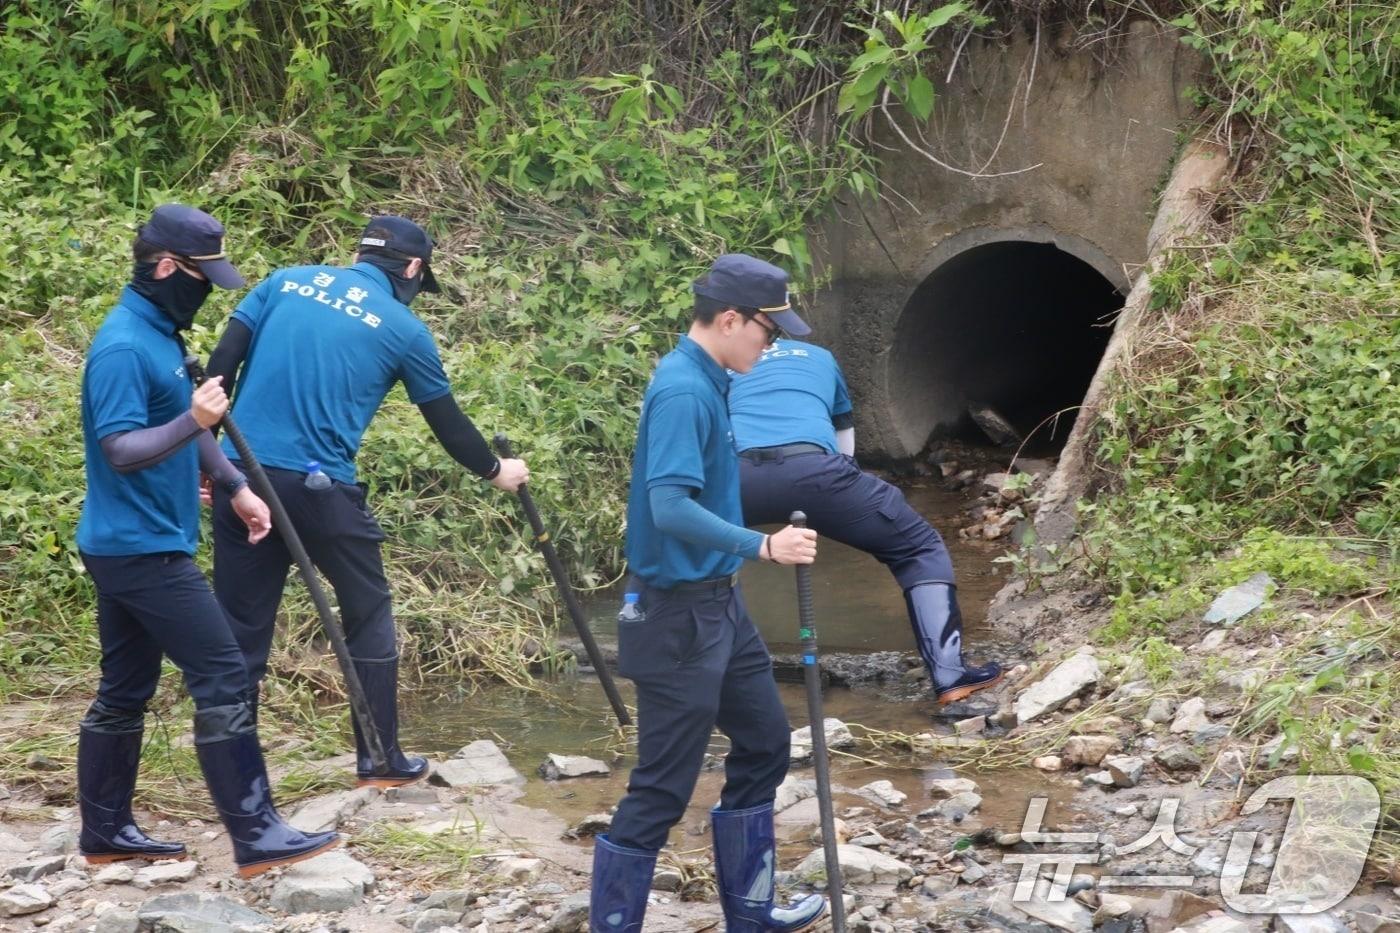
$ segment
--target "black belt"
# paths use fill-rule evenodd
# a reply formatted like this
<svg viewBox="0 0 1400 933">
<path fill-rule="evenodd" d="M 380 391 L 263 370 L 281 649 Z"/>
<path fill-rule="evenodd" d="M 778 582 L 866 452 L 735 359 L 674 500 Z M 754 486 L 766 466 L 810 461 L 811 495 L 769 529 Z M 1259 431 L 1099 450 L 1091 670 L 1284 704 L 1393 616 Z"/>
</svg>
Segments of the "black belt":
<svg viewBox="0 0 1400 933">
<path fill-rule="evenodd" d="M 781 460 L 787 457 L 812 453 L 819 453 L 826 454 L 830 453 L 827 449 L 817 444 L 802 442 L 770 447 L 750 448 L 740 452 L 739 457 L 754 463 L 760 463 Z"/>
<path fill-rule="evenodd" d="M 738 584 L 740 576 L 736 573 L 728 576 L 701 581 L 690 581 L 678 583 L 671 587 L 662 588 L 647 584 L 648 589 L 657 590 L 663 592 L 686 595 L 718 595 L 728 591 Z"/>
</svg>

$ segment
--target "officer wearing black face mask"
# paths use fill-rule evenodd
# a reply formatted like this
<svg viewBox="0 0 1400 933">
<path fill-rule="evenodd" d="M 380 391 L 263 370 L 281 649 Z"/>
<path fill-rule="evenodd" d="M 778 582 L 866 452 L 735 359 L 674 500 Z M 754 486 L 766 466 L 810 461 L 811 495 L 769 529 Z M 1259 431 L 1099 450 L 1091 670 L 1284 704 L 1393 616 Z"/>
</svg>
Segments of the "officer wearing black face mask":
<svg viewBox="0 0 1400 933">
<path fill-rule="evenodd" d="M 218 483 L 250 547 L 270 530 L 268 509 L 221 452 L 209 431 L 229 405 L 217 378 L 194 390 L 185 369 L 179 331 L 188 327 L 213 285 L 233 289 L 245 283 L 223 253 L 224 228 L 205 212 L 175 204 L 158 207 L 133 244 L 133 279 L 96 334 L 87 355 L 81 391 L 87 486 L 76 542 L 96 590 L 102 674 L 96 698 L 79 728 L 78 787 L 82 828 L 78 849 L 91 863 L 185 858 L 183 844 L 151 839 L 134 822 L 131 806 L 141 750 L 145 706 L 157 687 L 163 654 L 180 668 L 195 706 L 194 742 L 210 793 L 226 825 L 240 875 L 247 876 L 318 853 L 339 843 L 336 833 L 304 834 L 282 821 L 275 810 L 246 695 L 248 680 L 240 651 L 224 614 L 193 559 L 199 531 L 199 472 Z"/>
<path fill-rule="evenodd" d="M 391 767 L 387 775 L 376 775 L 355 722 L 360 785 L 396 786 L 426 775 L 427 761 L 401 752 L 397 739 L 397 642 L 379 544 L 385 536 L 367 507 L 365 487 L 357 482 L 355 458 L 363 435 L 391 386 L 401 381 L 442 445 L 459 463 L 502 490 L 515 491 L 529 476 L 522 460 L 498 460 L 453 398 L 432 334 L 407 306 L 421 290 L 439 290 L 430 266 L 434 243 L 420 227 L 403 217 L 379 216 L 368 222 L 352 266 L 306 266 L 279 270 L 257 286 L 237 308 L 210 361 L 209 372 L 222 375 L 231 392 L 237 379 L 234 413 L 288 511 L 311 558 L 335 588 L 348 644 Z M 292 558 L 276 530 L 257 548 L 245 542 L 228 495 L 215 490 L 215 590 L 231 618 L 249 670 L 252 702 L 265 673 L 277 611 Z"/>
</svg>

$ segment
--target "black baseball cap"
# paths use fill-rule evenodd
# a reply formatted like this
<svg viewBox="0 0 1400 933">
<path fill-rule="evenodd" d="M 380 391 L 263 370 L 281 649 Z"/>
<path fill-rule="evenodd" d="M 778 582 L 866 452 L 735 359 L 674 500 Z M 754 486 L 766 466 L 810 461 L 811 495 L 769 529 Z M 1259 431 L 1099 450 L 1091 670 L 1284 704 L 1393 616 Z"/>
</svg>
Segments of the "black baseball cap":
<svg viewBox="0 0 1400 933">
<path fill-rule="evenodd" d="M 226 257 L 223 245 L 225 230 L 219 221 L 204 211 L 182 204 L 175 203 L 158 206 L 153 212 L 150 218 L 138 231 L 139 238 L 150 244 L 195 262 L 212 284 L 225 289 L 236 289 L 244 286 L 246 281 Z"/>
<path fill-rule="evenodd" d="M 431 256 L 435 244 L 425 231 L 415 223 L 403 217 L 391 215 L 374 216 L 366 226 L 360 242 L 361 251 L 369 249 L 406 258 L 420 258 L 423 262 L 423 291 L 441 292 L 430 265 Z"/>
<path fill-rule="evenodd" d="M 725 254 L 716 259 L 705 276 L 693 283 L 692 289 L 695 294 L 740 308 L 761 311 L 787 334 L 796 337 L 807 336 L 812 330 L 792 308 L 788 288 L 789 275 L 782 269 L 767 262 L 745 254 Z"/>
</svg>

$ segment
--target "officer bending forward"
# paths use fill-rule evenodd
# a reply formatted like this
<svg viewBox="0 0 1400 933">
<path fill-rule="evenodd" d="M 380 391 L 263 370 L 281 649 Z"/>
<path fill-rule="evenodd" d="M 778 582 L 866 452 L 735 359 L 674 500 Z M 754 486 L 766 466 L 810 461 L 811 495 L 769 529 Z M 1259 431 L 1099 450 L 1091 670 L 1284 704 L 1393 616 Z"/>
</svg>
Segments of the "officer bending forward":
<svg viewBox="0 0 1400 933">
<path fill-rule="evenodd" d="M 812 894 L 787 907 L 774 906 L 773 800 L 788 768 L 790 730 L 772 675 L 771 657 L 748 614 L 736 578 L 745 557 L 790 565 L 815 561 L 816 533 L 789 526 L 769 537 L 742 527 L 738 464 L 725 399 L 729 369 L 746 372 L 782 328 L 803 335 L 810 330 L 789 305 L 784 271 L 746 255 L 725 255 L 695 285 L 694 319 L 688 334 L 658 365 L 644 399 L 632 472 L 627 524 L 626 554 L 640 611 L 634 621 L 618 623 L 619 671 L 637 685 L 638 760 L 607 834 L 596 837 L 590 910 L 591 931 L 640 931 L 657 854 L 689 802 L 714 726 L 731 739 L 722 797 L 712 814 L 716 875 L 728 931 L 794 931 L 807 929 L 825 913 L 826 900 Z"/>
<path fill-rule="evenodd" d="M 729 407 L 741 463 L 743 512 L 746 525 L 779 523 L 797 507 L 805 511 L 811 526 L 821 534 L 871 554 L 884 563 L 904 591 L 909 620 L 938 703 L 949 703 L 997 684 L 1003 673 L 995 661 L 979 667 L 967 665 L 962 656 L 961 619 L 950 558 L 940 534 L 908 504 L 900 489 L 860 469 L 855 460 L 851 404 L 841 369 L 830 352 L 812 344 L 785 339 L 765 352 L 749 373 L 734 375 L 729 393 Z"/>
<path fill-rule="evenodd" d="M 194 742 L 206 783 L 229 835 L 240 875 L 247 877 L 318 853 L 339 844 L 336 832 L 306 834 L 283 822 L 275 809 L 252 715 L 244 699 L 247 683 L 243 659 L 225 615 L 192 558 L 198 540 L 200 470 L 212 476 L 227 496 L 250 547 L 269 533 L 268 509 L 219 449 L 208 429 L 227 411 L 228 399 L 217 378 L 191 392 L 179 331 L 188 327 L 213 286 L 239 288 L 244 280 L 223 255 L 223 226 L 203 211 L 172 203 L 158 208 L 133 243 L 133 278 L 95 335 L 86 360 L 81 393 L 87 488 L 77 535 L 79 552 L 97 590 L 102 675 L 96 698 L 80 726 L 78 760 L 80 851 L 93 864 L 132 859 L 184 859 L 184 845 L 148 838 L 133 820 L 131 807 L 141 751 L 145 706 L 157 688 L 163 653 L 179 667 L 195 705 Z"/>
</svg>

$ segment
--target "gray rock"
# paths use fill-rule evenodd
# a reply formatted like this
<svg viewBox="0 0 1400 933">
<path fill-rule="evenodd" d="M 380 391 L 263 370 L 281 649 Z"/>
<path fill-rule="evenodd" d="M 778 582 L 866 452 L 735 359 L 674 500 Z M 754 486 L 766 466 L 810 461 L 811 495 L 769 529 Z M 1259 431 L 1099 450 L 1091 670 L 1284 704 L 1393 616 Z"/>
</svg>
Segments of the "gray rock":
<svg viewBox="0 0 1400 933">
<path fill-rule="evenodd" d="M 40 850 L 46 854 L 52 855 L 73 853 L 77 850 L 78 834 L 73 827 L 66 825 L 58 825 L 45 830 L 40 837 Z"/>
<path fill-rule="evenodd" d="M 1121 684 L 1110 696 L 1109 700 L 1114 703 L 1129 702 L 1149 698 L 1154 694 L 1155 689 L 1149 680 L 1136 680 Z"/>
<path fill-rule="evenodd" d="M 1330 911 L 1315 914 L 1278 914 L 1274 916 L 1274 930 L 1280 933 L 1347 933 L 1347 926 Z"/>
<path fill-rule="evenodd" d="M 937 799 L 945 799 L 964 793 L 976 793 L 980 790 L 977 782 L 964 778 L 949 778 L 930 781 L 928 787 L 930 797 Z"/>
<path fill-rule="evenodd" d="M 477 896 L 476 891 L 461 889 L 452 889 L 432 892 L 416 905 L 420 910 L 433 909 L 455 910 L 459 915 L 464 913 Z"/>
<path fill-rule="evenodd" d="M 206 933 L 240 933 L 244 928 L 255 929 L 270 928 L 273 924 L 272 918 L 230 899 L 210 894 L 177 893 L 154 897 L 141 904 L 137 912 L 142 928 L 151 930 L 186 931 Z"/>
<path fill-rule="evenodd" d="M 80 875 L 72 873 L 66 873 L 48 881 L 46 886 L 50 896 L 58 900 L 77 892 L 91 887 L 91 880 L 85 875 Z"/>
<path fill-rule="evenodd" d="M 1194 697 L 1181 704 L 1170 727 L 1170 731 L 1175 734 L 1192 733 L 1211 724 L 1205 713 L 1205 700 L 1200 697 Z"/>
<path fill-rule="evenodd" d="M 828 749 L 848 748 L 855 745 L 855 740 L 848 726 L 839 719 L 828 717 L 824 719 L 824 735 Z M 812 734 L 810 725 L 793 731 L 791 735 L 790 759 L 800 761 L 812 756 Z"/>
<path fill-rule="evenodd" d="M 1144 718 L 1151 723 L 1165 723 L 1172 719 L 1176 706 L 1172 699 L 1164 697 L 1157 697 L 1150 703 Z"/>
<path fill-rule="evenodd" d="M 539 772 L 544 779 L 550 781 L 594 775 L 607 775 L 611 770 L 608 765 L 599 760 L 583 756 L 570 756 L 551 753 L 539 767 Z"/>
<path fill-rule="evenodd" d="M 64 766 L 45 755 L 44 753 L 36 751 L 30 754 L 26 761 L 25 767 L 31 770 L 51 772 L 64 770 Z"/>
<path fill-rule="evenodd" d="M 55 902 L 42 885 L 27 883 L 19 883 L 4 892 L 0 892 L 0 917 L 15 917 L 39 912 L 48 908 Z"/>
<path fill-rule="evenodd" d="M 108 866 L 99 871 L 94 877 L 94 881 L 101 884 L 126 884 L 132 882 L 135 876 L 135 869 L 132 865 L 125 863 L 116 863 Z"/>
<path fill-rule="evenodd" d="M 380 796 L 380 790 L 373 787 L 363 787 L 333 793 L 312 799 L 301 805 L 287 821 L 303 832 L 312 833 L 334 830 Z"/>
<path fill-rule="evenodd" d="M 1156 751 L 1152 758 L 1156 759 L 1156 763 L 1169 770 L 1201 770 L 1201 757 L 1185 745 L 1176 744 L 1174 745 L 1164 745 Z"/>
<path fill-rule="evenodd" d="M 457 911 L 438 908 L 430 908 L 412 915 L 413 921 L 411 928 L 415 933 L 431 933 L 443 927 L 454 927 L 462 918 L 464 911 Z"/>
<path fill-rule="evenodd" d="M 1112 777 L 1113 783 L 1117 786 L 1125 788 L 1135 787 L 1140 781 L 1147 762 L 1140 757 L 1134 756 L 1109 756 L 1102 761 Z"/>
<path fill-rule="evenodd" d="M 1273 756 L 1277 753 L 1280 761 L 1289 761 L 1297 759 L 1298 753 L 1296 744 L 1284 746 L 1286 740 L 1284 734 L 1279 734 L 1267 742 L 1260 748 L 1260 752 L 1263 757 L 1263 762 L 1268 763 L 1272 762 Z"/>
<path fill-rule="evenodd" d="M 371 870 L 343 851 L 337 850 L 292 865 L 271 892 L 270 902 L 273 907 L 287 913 L 307 913 L 345 910 L 359 903 L 367 889 L 373 886 L 375 878 Z"/>
<path fill-rule="evenodd" d="M 576 838 L 595 836 L 608 830 L 611 822 L 611 815 L 607 813 L 597 813 L 586 816 L 567 831 L 571 837 Z"/>
<path fill-rule="evenodd" d="M 136 912 L 118 908 L 106 911 L 98 917 L 94 928 L 94 933 L 138 933 L 140 926 L 140 921 Z"/>
<path fill-rule="evenodd" d="M 680 890 L 684 879 L 680 872 L 667 868 L 659 868 L 654 872 L 651 886 L 652 890 L 668 892 L 675 892 Z"/>
<path fill-rule="evenodd" d="M 1095 785 L 1106 788 L 1115 786 L 1115 782 L 1111 773 L 1106 770 L 1101 770 L 1085 774 L 1082 780 L 1085 785 Z"/>
<path fill-rule="evenodd" d="M 429 805 L 438 803 L 441 799 L 439 791 L 434 787 L 421 782 L 416 782 L 411 784 L 388 788 L 383 791 L 386 800 L 391 802 L 420 805 Z"/>
<path fill-rule="evenodd" d="M 1076 900 L 1068 897 L 1058 901 L 1049 900 L 1051 880 L 1042 878 L 1035 885 L 1030 897 L 1014 902 L 1013 897 L 1016 883 L 1008 883 L 994 887 L 988 900 L 988 910 L 993 918 L 1004 921 L 1016 928 L 1024 928 L 1027 916 L 1053 928 L 1074 933 L 1089 933 L 1093 928 L 1093 913 Z"/>
<path fill-rule="evenodd" d="M 526 779 L 514 769 L 495 743 L 489 740 L 477 740 L 460 749 L 451 759 L 433 764 L 429 782 L 440 786 L 457 787 L 499 784 L 524 784 Z"/>
<path fill-rule="evenodd" d="M 0 829 L 0 853 L 7 854 L 24 854 L 29 852 L 31 848 L 21 837 Z"/>
<path fill-rule="evenodd" d="M 1080 766 L 1099 766 L 1107 755 L 1119 748 L 1120 742 L 1116 736 L 1101 734 L 1073 736 L 1067 740 L 1060 756 L 1065 764 Z"/>
<path fill-rule="evenodd" d="M 794 773 L 789 773 L 777 789 L 774 804 L 774 813 L 780 813 L 801 801 L 815 796 L 815 781 L 798 778 Z"/>
<path fill-rule="evenodd" d="M 589 892 L 585 891 L 572 895 L 561 902 L 555 912 L 549 919 L 544 928 L 544 933 L 579 933 L 587 924 L 590 898 Z"/>
<path fill-rule="evenodd" d="M 879 804 L 891 808 L 901 806 L 907 799 L 907 795 L 895 788 L 889 780 L 878 780 L 867 784 L 857 790 L 858 794 Z"/>
<path fill-rule="evenodd" d="M 1229 725 L 1222 723 L 1214 723 L 1198 729 L 1193 733 L 1193 741 L 1197 744 L 1205 745 L 1222 741 L 1230 735 L 1231 731 Z"/>
<path fill-rule="evenodd" d="M 67 860 L 65 855 L 53 855 L 21 862 L 10 867 L 6 873 L 7 877 L 23 882 L 31 882 L 63 870 Z"/>
<path fill-rule="evenodd" d="M 543 870 L 543 862 L 538 858 L 508 857 L 499 860 L 495 863 L 494 868 L 496 874 L 507 879 L 515 884 L 528 884 L 538 879 Z"/>
<path fill-rule="evenodd" d="M 1252 668 L 1231 673 L 1225 677 L 1225 685 L 1241 692 L 1249 692 L 1260 686 L 1265 680 L 1268 672 L 1256 668 Z"/>
<path fill-rule="evenodd" d="M 987 715 L 979 715 L 958 720 L 953 723 L 953 727 L 956 734 L 961 735 L 970 735 L 983 732 L 987 725 Z"/>
<path fill-rule="evenodd" d="M 965 792 L 953 796 L 934 808 L 937 815 L 956 823 L 960 822 L 973 812 L 980 808 L 982 801 L 981 796 L 975 793 Z"/>
<path fill-rule="evenodd" d="M 1265 571 L 1253 575 L 1241 584 L 1227 588 L 1218 595 L 1207 611 L 1203 619 L 1207 624 L 1232 626 L 1245 616 L 1261 606 L 1274 585 L 1272 578 Z"/>
<path fill-rule="evenodd" d="M 184 882 L 193 879 L 198 872 L 198 864 L 192 858 L 179 861 L 163 861 L 143 867 L 135 872 L 132 882 L 136 887 L 145 890 L 163 884 Z"/>
<path fill-rule="evenodd" d="M 1365 910 L 1353 910 L 1351 918 L 1356 927 L 1358 933 L 1400 933 L 1400 916 L 1385 916 Z"/>
<path fill-rule="evenodd" d="M 968 406 L 968 415 L 994 444 L 1007 445 L 1019 443 L 1022 439 L 1020 434 L 1007 418 L 991 406 L 984 403 L 974 402 Z"/>
<path fill-rule="evenodd" d="M 1199 649 L 1204 652 L 1214 651 L 1220 648 L 1224 643 L 1229 635 L 1225 629 L 1216 629 L 1206 634 L 1200 643 Z"/>
<path fill-rule="evenodd" d="M 1250 926 L 1238 918 L 1226 915 L 1205 915 L 1197 918 L 1181 926 L 1177 927 L 1173 933 L 1250 933 Z"/>
<path fill-rule="evenodd" d="M 1017 698 L 1015 705 L 1018 724 L 1023 724 L 1057 709 L 1088 686 L 1098 683 L 1102 678 L 1102 672 L 1096 659 L 1089 654 L 1076 654 L 1060 664 L 1044 678 L 1029 688 Z"/>
<path fill-rule="evenodd" d="M 963 863 L 965 867 L 963 872 L 958 875 L 958 879 L 963 883 L 971 885 L 976 884 L 983 880 L 988 875 L 988 870 L 980 864 L 972 859 L 964 858 Z"/>
<path fill-rule="evenodd" d="M 844 883 L 855 884 L 881 884 L 900 883 L 908 880 L 915 875 L 914 869 L 900 860 L 875 850 L 847 844 L 837 846 L 837 855 Z M 810 881 L 824 880 L 826 876 L 824 849 L 818 848 L 803 860 L 795 871 L 799 878 Z"/>
</svg>

